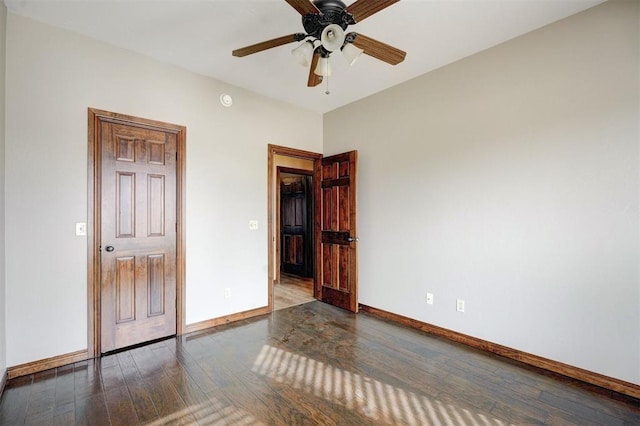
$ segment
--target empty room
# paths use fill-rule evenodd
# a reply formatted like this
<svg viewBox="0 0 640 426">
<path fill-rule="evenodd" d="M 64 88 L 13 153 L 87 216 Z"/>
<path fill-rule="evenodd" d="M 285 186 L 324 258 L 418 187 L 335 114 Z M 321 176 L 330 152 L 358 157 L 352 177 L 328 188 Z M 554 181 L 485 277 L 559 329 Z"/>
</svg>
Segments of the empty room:
<svg viewBox="0 0 640 426">
<path fill-rule="evenodd" d="M 160 425 L 164 424 L 475 425 L 640 425 L 640 2 L 631 0 L 6 0 L 0 4 L 0 425 L 39 424 Z"/>
</svg>

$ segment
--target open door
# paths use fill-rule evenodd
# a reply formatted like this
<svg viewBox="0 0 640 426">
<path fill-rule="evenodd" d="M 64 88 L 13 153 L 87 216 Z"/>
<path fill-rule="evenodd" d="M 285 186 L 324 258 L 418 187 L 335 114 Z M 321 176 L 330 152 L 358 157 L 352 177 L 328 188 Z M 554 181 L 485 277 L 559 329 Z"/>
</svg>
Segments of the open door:
<svg viewBox="0 0 640 426">
<path fill-rule="evenodd" d="M 356 204 L 357 150 L 323 158 L 320 167 L 316 172 L 321 178 L 317 188 L 319 201 L 316 205 L 316 234 L 317 248 L 316 277 L 317 293 L 322 301 L 356 313 L 358 309 L 357 284 L 357 251 Z"/>
</svg>

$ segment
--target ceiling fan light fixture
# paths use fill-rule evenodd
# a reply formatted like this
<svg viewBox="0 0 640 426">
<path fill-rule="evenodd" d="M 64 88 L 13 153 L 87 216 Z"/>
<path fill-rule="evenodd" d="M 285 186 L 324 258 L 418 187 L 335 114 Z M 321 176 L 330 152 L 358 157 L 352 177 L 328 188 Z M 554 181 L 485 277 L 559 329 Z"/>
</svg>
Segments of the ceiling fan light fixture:
<svg viewBox="0 0 640 426">
<path fill-rule="evenodd" d="M 398 2 L 398 0 L 352 0 L 349 6 L 345 5 L 344 0 L 284 0 L 301 15 L 304 31 L 278 37 L 236 49 L 231 52 L 234 57 L 243 57 L 295 42 L 299 44 L 290 50 L 297 63 L 307 67 L 308 72 L 307 87 L 315 87 L 323 82 L 327 82 L 327 89 L 325 93 L 329 94 L 328 77 L 332 75 L 332 68 L 329 59 L 332 53 L 340 50 L 350 67 L 364 53 L 374 58 L 395 66 L 405 60 L 406 52 L 357 32 L 346 32 L 350 25 L 354 25 Z"/>
<path fill-rule="evenodd" d="M 308 40 L 291 50 L 291 54 L 299 64 L 305 67 L 309 66 L 313 52 L 314 47 L 312 41 Z"/>
<path fill-rule="evenodd" d="M 352 66 L 356 61 L 362 54 L 364 50 L 359 48 L 351 43 L 347 43 L 342 47 L 341 51 L 349 66 Z"/>
<path fill-rule="evenodd" d="M 331 24 L 326 26 L 322 32 L 321 37 L 321 41 L 322 45 L 327 51 L 332 52 L 339 49 L 343 46 L 345 39 L 345 34 L 343 28 L 336 24 Z"/>
<path fill-rule="evenodd" d="M 332 72 L 331 63 L 330 65 L 329 57 L 320 57 L 318 60 L 317 65 L 314 71 L 315 74 L 319 76 L 326 77 L 331 76 Z"/>
</svg>

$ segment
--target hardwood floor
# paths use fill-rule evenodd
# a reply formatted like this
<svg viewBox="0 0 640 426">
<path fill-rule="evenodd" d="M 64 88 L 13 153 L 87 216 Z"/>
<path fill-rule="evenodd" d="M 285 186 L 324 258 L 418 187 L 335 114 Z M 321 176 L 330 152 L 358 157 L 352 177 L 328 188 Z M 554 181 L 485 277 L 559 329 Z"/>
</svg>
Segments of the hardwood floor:
<svg viewBox="0 0 640 426">
<path fill-rule="evenodd" d="M 307 278 L 281 273 L 280 283 L 274 285 L 274 310 L 278 310 L 305 303 L 316 300 L 313 297 L 313 278 Z"/>
<path fill-rule="evenodd" d="M 315 301 L 251 319 L 113 354 L 96 361 L 82 362 L 10 381 L 0 404 L 0 425 L 38 424 L 83 425 L 189 424 L 216 425 L 298 424 L 345 425 L 377 424 L 430 425 L 639 425 L 640 421 L 640 401 L 532 368 L 361 313 L 357 315 Z"/>
</svg>

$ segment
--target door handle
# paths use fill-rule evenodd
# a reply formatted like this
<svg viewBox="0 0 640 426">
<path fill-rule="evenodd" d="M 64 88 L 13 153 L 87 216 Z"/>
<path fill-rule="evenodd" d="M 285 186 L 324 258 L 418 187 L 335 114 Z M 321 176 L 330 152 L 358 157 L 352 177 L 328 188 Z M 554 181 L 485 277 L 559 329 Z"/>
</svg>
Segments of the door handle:
<svg viewBox="0 0 640 426">
<path fill-rule="evenodd" d="M 112 252 L 114 251 L 114 247 L 112 246 L 106 246 L 105 250 L 108 252 Z"/>
<path fill-rule="evenodd" d="M 356 242 L 360 239 L 357 237 L 350 237 L 346 239 L 348 240 L 346 241 L 351 242 Z"/>
</svg>

